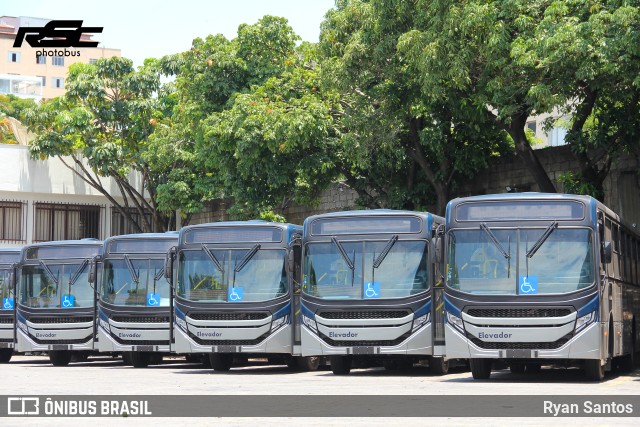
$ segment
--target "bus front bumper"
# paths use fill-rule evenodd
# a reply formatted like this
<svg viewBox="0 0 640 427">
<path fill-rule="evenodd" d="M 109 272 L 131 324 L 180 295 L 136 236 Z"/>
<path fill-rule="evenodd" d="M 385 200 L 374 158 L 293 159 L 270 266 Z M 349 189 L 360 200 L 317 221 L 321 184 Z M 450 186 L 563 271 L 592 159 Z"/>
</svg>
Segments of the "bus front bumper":
<svg viewBox="0 0 640 427">
<path fill-rule="evenodd" d="M 396 345 L 370 346 L 363 342 L 363 346 L 333 346 L 327 343 L 306 325 L 301 325 L 302 356 L 357 355 L 366 355 L 381 356 L 405 355 L 428 356 L 433 355 L 432 336 L 431 322 L 413 332 L 403 341 Z"/>
<path fill-rule="evenodd" d="M 158 345 L 153 344 L 149 345 L 134 342 L 130 344 L 119 343 L 115 338 L 101 327 L 98 329 L 98 341 L 97 346 L 99 352 L 124 352 L 139 351 L 169 353 L 172 347 L 168 344 Z M 168 343 L 170 339 L 169 330 L 153 330 L 151 331 L 143 329 L 135 330 L 126 330 L 127 335 L 136 335 L 138 340 L 145 341 L 163 341 Z M 153 335 L 149 336 L 150 331 Z"/>
<path fill-rule="evenodd" d="M 234 340 L 232 328 L 228 328 L 225 332 L 225 341 L 230 341 L 231 345 L 224 342 L 218 344 L 200 344 L 195 342 L 183 329 L 178 326 L 174 327 L 174 331 L 175 343 L 174 352 L 180 354 L 203 353 L 235 353 L 258 354 L 292 354 L 292 328 L 291 324 L 287 324 L 270 333 L 265 339 L 257 344 L 253 345 L 242 344 L 240 340 Z"/>
<path fill-rule="evenodd" d="M 599 346 L 601 334 L 602 324 L 598 323 L 591 324 L 560 347 L 556 349 L 517 350 L 514 342 L 513 348 L 509 348 L 508 342 L 504 345 L 505 349 L 483 349 L 472 342 L 451 325 L 447 323 L 445 327 L 446 357 L 450 359 L 457 358 L 482 358 L 505 359 L 515 358 L 522 359 L 600 359 L 600 353 Z"/>
</svg>

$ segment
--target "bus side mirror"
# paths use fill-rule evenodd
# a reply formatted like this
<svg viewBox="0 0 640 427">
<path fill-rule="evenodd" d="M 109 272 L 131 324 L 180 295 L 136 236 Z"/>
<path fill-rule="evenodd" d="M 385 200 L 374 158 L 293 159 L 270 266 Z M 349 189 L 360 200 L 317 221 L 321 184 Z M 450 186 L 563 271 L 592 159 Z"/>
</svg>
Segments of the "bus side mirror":
<svg viewBox="0 0 640 427">
<path fill-rule="evenodd" d="M 434 246 L 434 250 L 435 260 L 438 265 L 442 262 L 442 237 L 436 237 L 435 239 Z"/>
<path fill-rule="evenodd" d="M 601 254 L 602 262 L 606 264 L 607 264 L 611 263 L 612 257 L 612 253 L 611 242 L 609 241 L 603 241 L 602 246 Z"/>
<path fill-rule="evenodd" d="M 293 273 L 294 271 L 295 258 L 293 257 L 295 256 L 293 250 L 290 250 L 288 254 L 287 264 L 287 268 L 289 273 Z"/>
<path fill-rule="evenodd" d="M 173 257 L 175 253 L 175 248 L 171 248 L 167 253 L 165 258 L 164 273 L 164 278 L 169 280 L 170 278 L 171 280 L 172 272 L 172 263 Z"/>
<path fill-rule="evenodd" d="M 90 271 L 89 269 L 88 279 L 89 283 L 95 283 L 96 279 L 96 272 L 97 260 L 93 260 L 90 265 Z"/>
</svg>

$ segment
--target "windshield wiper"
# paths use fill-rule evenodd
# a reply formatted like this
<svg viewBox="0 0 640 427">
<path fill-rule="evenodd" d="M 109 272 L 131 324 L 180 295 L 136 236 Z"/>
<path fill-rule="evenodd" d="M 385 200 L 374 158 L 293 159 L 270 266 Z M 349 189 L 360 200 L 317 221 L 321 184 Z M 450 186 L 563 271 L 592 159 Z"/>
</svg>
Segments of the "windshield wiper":
<svg viewBox="0 0 640 427">
<path fill-rule="evenodd" d="M 399 238 L 398 235 L 393 235 L 390 239 L 385 246 L 382 251 L 378 256 L 378 257 L 374 259 L 373 264 L 373 268 L 379 268 L 379 267 L 386 257 L 392 248 Z"/>
<path fill-rule="evenodd" d="M 341 255 L 347 264 L 347 265 L 353 272 L 354 268 L 354 264 L 350 258 L 348 256 L 344 248 L 341 243 L 337 240 L 335 236 L 332 237 L 332 242 L 335 244 L 339 251 Z"/>
<path fill-rule="evenodd" d="M 71 277 L 69 281 L 69 286 L 73 286 L 78 279 L 85 268 L 89 262 L 89 260 L 85 259 Z"/>
<path fill-rule="evenodd" d="M 550 235 L 558 226 L 557 220 L 549 225 L 549 226 L 543 234 L 533 246 L 528 251 L 526 254 L 526 258 L 531 258 L 537 251 L 547 239 Z"/>
<path fill-rule="evenodd" d="M 354 266 L 355 258 L 355 248 L 353 254 L 353 260 L 350 259 L 344 248 L 340 242 L 339 242 L 335 236 L 332 236 L 332 242 L 335 244 L 346 263 L 352 274 L 351 287 L 354 283 L 355 273 L 355 264 Z"/>
<path fill-rule="evenodd" d="M 202 247 L 205 252 L 211 260 L 215 265 L 218 270 L 222 273 L 224 273 L 224 269 L 222 265 L 217 258 L 213 253 L 207 246 L 203 245 Z"/>
<path fill-rule="evenodd" d="M 493 243 L 498 249 L 501 253 L 505 259 L 510 259 L 510 255 L 509 254 L 504 248 L 493 233 L 487 226 L 485 223 L 481 223 L 480 228 L 485 231 Z"/>
<path fill-rule="evenodd" d="M 54 282 L 57 286 L 59 282 L 58 279 L 53 273 L 47 265 L 41 260 L 40 259 L 39 263 L 41 267 L 53 282 Z"/>
<path fill-rule="evenodd" d="M 246 265 L 257 252 L 260 248 L 261 246 L 260 244 L 256 244 L 243 258 L 239 263 L 237 263 L 234 269 L 234 272 L 240 272 Z"/>
<path fill-rule="evenodd" d="M 127 255 L 126 256 L 125 254 L 124 259 L 131 274 L 134 281 L 134 283 L 139 284 L 139 276 L 134 267 L 131 261 Z"/>
</svg>

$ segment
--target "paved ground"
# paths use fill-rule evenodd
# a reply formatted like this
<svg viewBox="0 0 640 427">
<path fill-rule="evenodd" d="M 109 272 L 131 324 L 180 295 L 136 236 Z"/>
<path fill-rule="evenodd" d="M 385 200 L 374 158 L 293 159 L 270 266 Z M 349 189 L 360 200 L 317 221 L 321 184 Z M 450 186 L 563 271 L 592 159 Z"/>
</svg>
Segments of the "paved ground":
<svg viewBox="0 0 640 427">
<path fill-rule="evenodd" d="M 67 367 L 52 367 L 46 357 L 30 357 L 20 356 L 0 368 L 4 394 L 17 395 L 41 394 L 48 395 L 313 395 L 411 395 L 419 396 L 457 395 L 640 395 L 640 369 L 628 375 L 610 374 L 602 383 L 585 382 L 583 371 L 576 369 L 545 368 L 538 374 L 511 375 L 507 370 L 494 372 L 490 381 L 474 381 L 469 372 L 457 368 L 444 377 L 432 376 L 425 367 L 405 371 L 386 371 L 380 368 L 353 370 L 349 376 L 334 376 L 330 371 L 304 372 L 291 372 L 282 366 L 254 366 L 234 369 L 227 373 L 215 372 L 200 365 L 188 364 L 180 360 L 172 360 L 158 366 L 141 369 L 124 366 L 121 361 L 108 358 L 91 358 L 85 363 L 73 363 Z M 519 418 L 516 423 L 522 425 L 637 425 L 638 418 L 567 418 L 559 419 L 537 418 Z M 403 423 L 462 425 L 513 425 L 515 421 L 502 418 L 427 418 L 423 419 L 405 418 Z M 401 419 L 373 418 L 305 418 L 295 422 L 310 425 L 397 425 Z M 216 424 L 231 425 L 278 425 L 294 421 L 286 418 L 217 419 Z M 91 425 L 148 425 L 152 419 L 112 418 L 91 419 Z M 37 425 L 88 425 L 88 418 L 37 418 Z M 161 423 L 168 425 L 211 425 L 211 419 L 195 418 L 183 420 L 164 418 Z M 12 418 L 0 421 L 0 425 L 34 425 L 23 419 Z M 154 419 L 152 424 L 157 424 L 161 419 Z"/>
</svg>

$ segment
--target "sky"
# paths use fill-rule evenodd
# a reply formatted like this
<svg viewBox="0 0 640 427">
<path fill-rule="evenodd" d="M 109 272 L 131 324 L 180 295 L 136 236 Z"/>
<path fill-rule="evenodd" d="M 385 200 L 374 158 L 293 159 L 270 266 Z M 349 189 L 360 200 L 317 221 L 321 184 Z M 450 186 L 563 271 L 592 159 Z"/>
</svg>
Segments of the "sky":
<svg viewBox="0 0 640 427">
<path fill-rule="evenodd" d="M 0 15 L 37 17 L 58 20 L 83 20 L 83 26 L 104 28 L 102 33 L 93 35 L 93 39 L 101 42 L 100 47 L 120 48 L 122 56 L 132 59 L 137 67 L 142 64 L 146 57 L 156 57 L 188 50 L 194 38 L 220 33 L 229 39 L 236 37 L 238 26 L 243 23 L 252 24 L 266 14 L 287 18 L 292 28 L 304 41 L 318 42 L 320 25 L 327 11 L 334 6 L 335 0 L 180 0 L 176 1 L 122 0 L 0 0 Z"/>
</svg>

